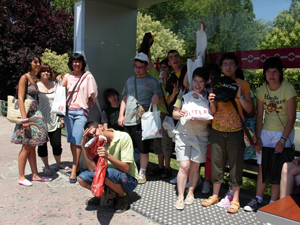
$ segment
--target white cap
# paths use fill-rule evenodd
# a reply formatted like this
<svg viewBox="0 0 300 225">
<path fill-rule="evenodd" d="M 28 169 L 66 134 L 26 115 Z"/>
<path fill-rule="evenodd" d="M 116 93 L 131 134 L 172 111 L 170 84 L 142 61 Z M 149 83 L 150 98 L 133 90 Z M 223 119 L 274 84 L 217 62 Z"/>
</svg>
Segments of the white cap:
<svg viewBox="0 0 300 225">
<path fill-rule="evenodd" d="M 147 55 L 145 53 L 141 52 L 139 53 L 135 56 L 136 57 L 131 60 L 136 60 L 136 59 L 141 61 L 146 62 L 149 64 L 149 59 Z"/>
</svg>

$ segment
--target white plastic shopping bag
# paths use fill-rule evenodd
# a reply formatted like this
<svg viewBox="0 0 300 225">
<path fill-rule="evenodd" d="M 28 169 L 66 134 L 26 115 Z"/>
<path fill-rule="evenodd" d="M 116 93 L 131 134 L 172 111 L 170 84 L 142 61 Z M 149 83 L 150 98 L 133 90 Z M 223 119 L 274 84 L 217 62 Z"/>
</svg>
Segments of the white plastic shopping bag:
<svg viewBox="0 0 300 225">
<path fill-rule="evenodd" d="M 192 76 L 193 72 L 196 68 L 201 67 L 204 65 L 205 61 L 205 50 L 207 46 L 207 37 L 205 32 L 203 29 L 203 25 L 201 24 L 200 28 L 196 33 L 197 37 L 196 48 L 196 53 L 197 53 L 196 57 L 197 57 L 194 62 L 190 59 L 187 60 L 187 65 L 188 79 L 190 88 L 191 90 L 193 86 L 192 83 Z"/>
<path fill-rule="evenodd" d="M 182 125 L 183 125 L 187 122 L 185 121 L 194 120 L 210 120 L 214 119 L 209 108 L 208 102 L 202 95 L 195 92 L 196 91 L 191 91 L 183 96 L 184 100 L 184 104 L 182 108 L 183 109 L 187 111 L 186 115 L 180 119 Z"/>
<path fill-rule="evenodd" d="M 174 135 L 173 131 L 175 127 L 174 120 L 173 118 L 169 116 L 165 116 L 165 118 L 163 122 L 162 127 L 168 132 L 168 136 L 171 138 L 175 137 L 175 133 Z"/>
<path fill-rule="evenodd" d="M 141 119 L 142 135 L 142 140 L 158 138 L 162 138 L 162 131 L 160 115 L 160 111 L 157 110 L 157 105 L 151 105 L 150 104 L 149 110 L 143 114 Z M 153 110 L 153 112 L 149 111 L 151 110 L 151 106 L 152 106 Z"/>
<path fill-rule="evenodd" d="M 51 113 L 55 113 L 59 115 L 63 115 L 64 116 L 66 112 L 66 94 L 65 87 L 62 86 L 62 82 L 60 79 L 57 84 L 57 86 L 55 90 L 55 95 L 51 110 Z"/>
</svg>

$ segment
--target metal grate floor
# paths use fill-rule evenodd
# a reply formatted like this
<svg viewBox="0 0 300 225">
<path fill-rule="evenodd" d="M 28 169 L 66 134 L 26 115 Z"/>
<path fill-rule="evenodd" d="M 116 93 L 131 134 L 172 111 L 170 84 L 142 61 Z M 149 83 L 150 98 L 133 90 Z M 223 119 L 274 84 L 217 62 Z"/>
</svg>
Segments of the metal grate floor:
<svg viewBox="0 0 300 225">
<path fill-rule="evenodd" d="M 202 185 L 198 186 L 195 191 L 195 202 L 191 205 L 186 205 L 183 211 L 177 210 L 174 206 L 177 197 L 176 190 L 177 190 L 176 185 L 169 183 L 170 179 L 160 180 L 159 177 L 153 177 L 147 176 L 147 181 L 145 184 L 139 185 L 131 195 L 132 200 L 131 209 L 149 218 L 158 223 L 169 225 L 210 224 L 214 225 L 233 224 L 249 224 L 253 225 L 258 224 L 263 224 L 256 219 L 256 212 L 246 212 L 241 208 L 249 202 L 249 198 L 243 200 L 243 196 L 240 196 L 241 202 L 241 207 L 238 213 L 234 214 L 228 214 L 226 208 L 220 208 L 215 205 L 208 207 L 203 207 L 201 204 L 203 200 L 208 198 L 211 194 L 201 194 Z M 227 191 L 221 188 L 220 196 L 224 196 Z"/>
</svg>

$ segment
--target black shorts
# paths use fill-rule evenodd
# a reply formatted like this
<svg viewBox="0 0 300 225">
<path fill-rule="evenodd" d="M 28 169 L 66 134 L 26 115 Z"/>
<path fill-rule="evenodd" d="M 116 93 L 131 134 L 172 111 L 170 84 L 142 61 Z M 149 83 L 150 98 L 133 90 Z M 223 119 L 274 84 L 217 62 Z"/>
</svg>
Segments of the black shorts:
<svg viewBox="0 0 300 225">
<path fill-rule="evenodd" d="M 126 126 L 124 127 L 124 131 L 128 133 L 131 137 L 133 142 L 134 147 L 139 149 L 138 150 L 143 154 L 146 154 L 150 152 L 150 145 L 151 141 L 150 139 L 142 141 L 142 133 L 141 124 L 137 124 L 139 125 L 130 126 Z"/>
</svg>

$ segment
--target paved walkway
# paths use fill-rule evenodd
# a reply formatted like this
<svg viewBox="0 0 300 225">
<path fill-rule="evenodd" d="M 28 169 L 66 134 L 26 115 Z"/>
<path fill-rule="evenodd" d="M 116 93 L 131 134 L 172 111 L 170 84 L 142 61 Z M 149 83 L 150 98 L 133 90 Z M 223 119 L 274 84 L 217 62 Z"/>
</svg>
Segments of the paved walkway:
<svg viewBox="0 0 300 225">
<path fill-rule="evenodd" d="M 78 183 L 74 184 L 70 184 L 67 176 L 59 172 L 55 172 L 53 176 L 53 181 L 45 183 L 37 182 L 33 182 L 33 187 L 27 187 L 17 184 L 18 174 L 18 168 L 17 159 L 21 146 L 9 143 L 14 129 L 14 124 L 8 122 L 6 118 L 0 116 L 0 224 L 16 224 L 20 225 L 31 224 L 87 224 L 91 225 L 96 224 L 120 224 L 124 225 L 155 224 L 152 220 L 141 215 L 132 210 L 128 210 L 121 214 L 115 214 L 112 208 L 99 206 L 95 207 L 88 207 L 84 204 L 86 199 L 92 197 L 91 192 L 80 187 Z M 71 167 L 72 158 L 69 146 L 66 142 L 65 137 L 62 137 L 63 146 L 62 161 Z M 53 170 L 55 167 L 55 163 L 51 150 L 49 153 L 49 162 Z M 31 180 L 31 170 L 27 162 L 26 171 L 26 178 Z M 43 163 L 38 157 L 38 169 L 42 174 Z"/>
</svg>

